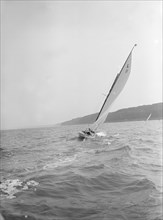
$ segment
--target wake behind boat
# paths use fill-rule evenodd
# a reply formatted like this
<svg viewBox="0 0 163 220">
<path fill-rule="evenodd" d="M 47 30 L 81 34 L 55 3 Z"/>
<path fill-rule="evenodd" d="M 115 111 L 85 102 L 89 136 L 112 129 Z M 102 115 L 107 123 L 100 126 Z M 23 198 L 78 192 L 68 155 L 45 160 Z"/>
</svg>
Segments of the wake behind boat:
<svg viewBox="0 0 163 220">
<path fill-rule="evenodd" d="M 105 121 L 107 117 L 111 107 L 113 103 L 116 99 L 123 89 L 129 77 L 131 70 L 132 51 L 136 45 L 136 43 L 133 47 L 126 60 L 120 71 L 120 73 L 118 73 L 113 83 L 105 100 L 100 110 L 94 123 L 87 129 L 83 131 L 79 132 L 79 138 L 82 139 L 93 138 L 98 135 L 97 131 L 98 127 L 102 125 Z"/>
</svg>

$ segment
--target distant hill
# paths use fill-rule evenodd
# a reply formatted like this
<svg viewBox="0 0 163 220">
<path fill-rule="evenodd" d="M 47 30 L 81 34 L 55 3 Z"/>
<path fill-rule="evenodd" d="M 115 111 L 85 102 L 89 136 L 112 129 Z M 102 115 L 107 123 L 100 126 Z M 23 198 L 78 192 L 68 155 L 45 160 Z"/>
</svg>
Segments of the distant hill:
<svg viewBox="0 0 163 220">
<path fill-rule="evenodd" d="M 138 106 L 139 107 L 134 107 L 122 109 L 114 112 L 109 113 L 107 118 L 105 122 L 116 122 L 135 121 L 142 121 L 147 119 L 150 114 L 151 114 L 151 116 L 149 120 L 158 120 L 162 119 L 163 113 L 162 115 L 163 103 L 155 103 L 157 104 Z M 94 114 L 89 115 L 82 117 L 73 119 L 69 121 L 64 122 L 60 125 L 66 125 L 85 124 L 89 124 L 94 122 L 96 118 L 98 113 L 96 113 Z"/>
</svg>

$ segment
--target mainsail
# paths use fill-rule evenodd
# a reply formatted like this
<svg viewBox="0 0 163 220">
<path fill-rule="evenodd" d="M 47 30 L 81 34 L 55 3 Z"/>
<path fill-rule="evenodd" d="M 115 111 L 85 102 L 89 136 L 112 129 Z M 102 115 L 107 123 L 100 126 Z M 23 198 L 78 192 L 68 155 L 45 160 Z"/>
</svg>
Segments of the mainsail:
<svg viewBox="0 0 163 220">
<path fill-rule="evenodd" d="M 91 129 L 95 131 L 102 123 L 104 123 L 110 110 L 110 108 L 113 103 L 123 89 L 129 77 L 131 71 L 131 67 L 132 53 L 133 50 L 136 45 L 137 44 L 135 44 L 128 56 L 119 74 L 118 73 L 106 98 L 98 115 L 95 122 L 92 124 Z"/>
</svg>

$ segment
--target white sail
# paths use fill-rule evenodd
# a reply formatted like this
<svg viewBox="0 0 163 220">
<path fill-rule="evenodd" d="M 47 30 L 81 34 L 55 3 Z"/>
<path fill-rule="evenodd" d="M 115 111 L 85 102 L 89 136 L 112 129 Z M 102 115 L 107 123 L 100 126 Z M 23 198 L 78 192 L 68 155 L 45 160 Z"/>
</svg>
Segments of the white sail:
<svg viewBox="0 0 163 220">
<path fill-rule="evenodd" d="M 134 47 L 133 47 L 129 55 L 120 72 L 116 77 L 110 90 L 99 113 L 97 117 L 95 122 L 92 124 L 91 129 L 95 131 L 101 124 L 105 122 L 106 119 L 112 105 L 115 100 L 123 89 L 129 77 L 131 70 L 131 69 L 132 51 Z M 135 44 L 134 46 L 136 46 Z"/>
<path fill-rule="evenodd" d="M 148 121 L 150 119 L 152 114 L 151 114 L 147 117 L 146 121 Z"/>
</svg>

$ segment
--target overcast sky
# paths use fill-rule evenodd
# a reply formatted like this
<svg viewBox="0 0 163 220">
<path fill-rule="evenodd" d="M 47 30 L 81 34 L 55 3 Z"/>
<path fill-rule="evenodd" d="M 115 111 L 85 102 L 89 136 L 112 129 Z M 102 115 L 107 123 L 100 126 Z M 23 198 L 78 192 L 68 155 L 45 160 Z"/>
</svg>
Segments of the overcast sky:
<svg viewBox="0 0 163 220">
<path fill-rule="evenodd" d="M 98 112 L 105 98 L 103 94 L 107 94 L 117 73 L 119 72 L 133 45 L 137 42 L 138 46 L 133 51 L 131 74 L 129 79 L 123 91 L 113 105 L 111 112 L 123 108 L 155 103 L 162 102 L 162 12 L 162 1 L 1 1 L 1 46 L 2 50 L 1 57 L 1 128 L 5 129 L 31 127 L 43 125 L 54 124 L 77 117 Z"/>
</svg>

